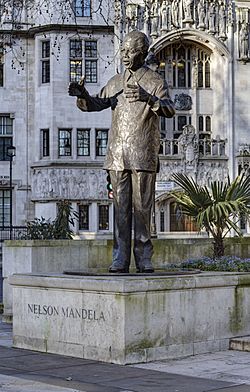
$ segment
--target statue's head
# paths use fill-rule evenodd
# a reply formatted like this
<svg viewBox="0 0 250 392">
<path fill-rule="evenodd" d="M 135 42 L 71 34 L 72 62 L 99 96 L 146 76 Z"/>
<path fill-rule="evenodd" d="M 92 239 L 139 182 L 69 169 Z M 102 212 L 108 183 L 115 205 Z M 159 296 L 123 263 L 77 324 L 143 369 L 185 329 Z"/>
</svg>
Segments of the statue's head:
<svg viewBox="0 0 250 392">
<path fill-rule="evenodd" d="M 137 31 L 132 31 L 125 36 L 121 50 L 122 60 L 126 68 L 134 71 L 142 66 L 148 53 L 149 46 L 149 42 L 147 37 L 144 33 Z"/>
</svg>

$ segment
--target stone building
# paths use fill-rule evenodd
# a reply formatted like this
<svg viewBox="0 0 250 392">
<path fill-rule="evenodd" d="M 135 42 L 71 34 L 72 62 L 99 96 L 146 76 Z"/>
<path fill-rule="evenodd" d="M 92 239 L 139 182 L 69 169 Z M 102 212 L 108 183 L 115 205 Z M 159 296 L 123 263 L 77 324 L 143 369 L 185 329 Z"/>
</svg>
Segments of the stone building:
<svg viewBox="0 0 250 392">
<path fill-rule="evenodd" d="M 160 62 L 159 71 L 168 82 L 171 96 L 175 102 L 176 116 L 172 119 L 160 119 L 162 142 L 160 153 L 160 171 L 157 177 L 155 197 L 155 217 L 157 233 L 164 236 L 196 230 L 191 221 L 181 219 L 174 207 L 168 192 L 175 186 L 170 177 L 175 172 L 185 172 L 203 184 L 236 176 L 240 171 L 250 171 L 250 112 L 248 106 L 248 92 L 250 80 L 249 15 L 250 3 L 230 0 L 168 0 L 120 1 L 74 0 L 72 9 L 69 2 L 56 3 L 46 0 L 42 9 L 37 5 L 32 11 L 25 9 L 10 10 L 2 6 L 0 13 L 0 228 L 10 224 L 10 166 L 6 151 L 7 146 L 13 144 L 16 148 L 16 155 L 13 160 L 12 202 L 13 206 L 13 225 L 24 225 L 26 221 L 36 217 L 54 218 L 58 199 L 68 199 L 81 216 L 75 230 L 82 237 L 88 237 L 112 232 L 112 201 L 108 198 L 106 174 L 102 169 L 111 117 L 109 110 L 98 113 L 82 113 L 76 108 L 75 99 L 67 95 L 68 83 L 85 75 L 86 86 L 91 93 L 97 93 L 110 77 L 121 70 L 120 58 L 117 54 L 122 37 L 131 29 L 138 29 L 145 32 L 151 39 L 151 50 Z M 246 223 L 242 221 L 242 229 L 249 232 Z"/>
</svg>

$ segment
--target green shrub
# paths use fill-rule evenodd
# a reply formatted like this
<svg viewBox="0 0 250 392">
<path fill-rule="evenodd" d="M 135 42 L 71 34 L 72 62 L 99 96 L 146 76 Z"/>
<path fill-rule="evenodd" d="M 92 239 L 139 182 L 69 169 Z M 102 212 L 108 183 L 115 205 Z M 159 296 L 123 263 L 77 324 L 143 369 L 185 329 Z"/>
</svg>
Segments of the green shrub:
<svg viewBox="0 0 250 392">
<path fill-rule="evenodd" d="M 69 201 L 65 200 L 61 200 L 58 204 L 58 210 L 57 215 L 54 221 L 47 220 L 43 217 L 39 218 L 35 218 L 34 220 L 27 222 L 27 233 L 23 237 L 23 239 L 39 240 L 60 239 L 73 239 L 73 232 L 70 228 L 70 225 L 74 226 L 75 219 L 78 219 L 78 215 L 73 209 Z"/>
</svg>

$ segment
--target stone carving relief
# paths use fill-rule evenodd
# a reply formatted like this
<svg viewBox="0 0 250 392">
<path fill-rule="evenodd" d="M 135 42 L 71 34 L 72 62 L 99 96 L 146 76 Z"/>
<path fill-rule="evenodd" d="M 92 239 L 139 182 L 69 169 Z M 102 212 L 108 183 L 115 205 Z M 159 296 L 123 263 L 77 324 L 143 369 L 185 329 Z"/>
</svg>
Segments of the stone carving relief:
<svg viewBox="0 0 250 392">
<path fill-rule="evenodd" d="M 184 17 L 183 22 L 186 23 L 193 23 L 193 10 L 194 0 L 183 0 L 183 5 Z"/>
<path fill-rule="evenodd" d="M 201 185 L 209 185 L 213 180 L 220 181 L 226 181 L 228 176 L 228 166 L 227 161 L 214 162 L 199 162 L 196 173 L 193 171 L 187 173 L 191 176 Z M 161 167 L 160 171 L 157 175 L 157 181 L 170 181 L 173 174 L 176 173 L 185 173 L 185 167 L 180 160 L 171 161 L 173 160 L 170 160 L 161 162 Z"/>
<path fill-rule="evenodd" d="M 228 177 L 228 166 L 227 161 L 221 161 L 219 162 L 213 162 L 199 163 L 198 168 L 197 178 L 197 182 L 201 185 L 208 185 L 213 181 L 226 181 Z"/>
<path fill-rule="evenodd" d="M 198 26 L 197 24 L 198 29 L 203 30 L 205 29 L 205 22 L 206 14 L 205 5 L 205 1 L 203 0 L 199 0 L 197 7 Z"/>
<path fill-rule="evenodd" d="M 191 110 L 192 108 L 192 97 L 187 94 L 182 93 L 180 94 L 176 94 L 174 100 L 174 105 L 176 110 Z"/>
<path fill-rule="evenodd" d="M 219 36 L 221 40 L 225 40 L 226 39 L 227 23 L 226 8 L 224 3 L 222 3 L 219 10 Z"/>
<path fill-rule="evenodd" d="M 210 34 L 215 34 L 216 32 L 216 28 L 217 10 L 217 6 L 215 2 L 211 1 L 208 6 L 208 30 Z"/>
<path fill-rule="evenodd" d="M 250 12 L 248 8 L 238 8 L 238 14 L 237 12 L 238 20 L 237 26 L 238 28 L 238 44 L 239 60 L 243 61 L 244 62 L 248 62 L 250 59 L 250 48 L 249 44 L 250 24 Z"/>
<path fill-rule="evenodd" d="M 159 16 L 159 4 L 158 0 L 155 0 L 152 5 L 151 10 L 151 37 L 156 38 L 158 35 L 158 28 L 159 24 L 158 20 Z"/>
<path fill-rule="evenodd" d="M 245 22 L 244 21 L 241 25 L 240 31 L 239 34 L 239 59 L 245 61 L 249 61 L 249 24 Z"/>
<path fill-rule="evenodd" d="M 187 166 L 192 166 L 192 167 L 196 172 L 199 155 L 198 142 L 198 141 L 195 129 L 192 125 L 186 125 L 183 127 L 183 131 L 182 135 L 178 138 L 179 153 L 181 154 L 185 169 L 187 169 Z"/>
<path fill-rule="evenodd" d="M 180 5 L 179 0 L 173 0 L 172 2 L 171 15 L 172 19 L 171 24 L 171 29 L 176 29 L 180 28 L 179 20 L 180 18 Z"/>
<path fill-rule="evenodd" d="M 160 171 L 157 175 L 157 181 L 170 181 L 171 177 L 174 173 L 183 173 L 184 171 L 183 165 L 182 164 L 180 160 L 176 160 L 172 161 L 168 160 L 170 161 L 161 161 L 160 166 Z"/>
<path fill-rule="evenodd" d="M 127 4 L 126 11 L 127 33 L 128 32 L 137 28 L 138 12 L 138 6 L 139 5 L 135 4 L 130 3 L 132 4 Z"/>
<path fill-rule="evenodd" d="M 104 170 L 90 169 L 66 169 L 40 168 L 33 170 L 32 181 L 32 195 L 33 199 L 48 199 L 55 198 L 75 200 L 92 199 L 107 199 L 106 178 L 106 174 Z"/>
<path fill-rule="evenodd" d="M 228 27 L 232 22 L 232 0 L 146 0 L 136 4 L 129 1 L 125 2 L 125 7 L 121 7 L 118 1 L 115 7 L 115 19 L 117 24 L 117 17 L 119 17 L 121 22 L 125 20 L 126 26 L 124 32 L 134 29 L 141 29 L 147 34 L 149 32 L 153 40 L 159 36 L 163 35 L 172 30 L 188 27 L 206 31 L 210 34 L 214 35 L 219 39 L 223 41 L 227 40 Z M 126 15 L 122 14 L 126 8 Z"/>
<path fill-rule="evenodd" d="M 168 0 L 163 0 L 161 7 L 160 13 L 161 17 L 161 31 L 163 34 L 169 31 L 171 27 L 171 8 L 170 1 Z"/>
</svg>

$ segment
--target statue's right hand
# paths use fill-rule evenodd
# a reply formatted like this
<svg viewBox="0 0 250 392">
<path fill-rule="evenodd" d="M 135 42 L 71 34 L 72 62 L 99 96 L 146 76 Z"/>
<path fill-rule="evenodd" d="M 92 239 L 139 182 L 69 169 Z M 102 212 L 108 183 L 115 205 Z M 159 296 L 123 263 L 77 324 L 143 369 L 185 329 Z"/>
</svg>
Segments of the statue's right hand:
<svg viewBox="0 0 250 392">
<path fill-rule="evenodd" d="M 69 95 L 72 96 L 80 97 L 84 95 L 84 93 L 85 89 L 83 85 L 81 85 L 77 82 L 72 82 L 69 84 L 68 91 Z"/>
<path fill-rule="evenodd" d="M 88 93 L 85 87 L 84 86 L 85 80 L 84 76 L 82 76 L 79 82 L 71 82 L 69 85 L 68 91 L 70 96 L 75 96 L 81 98 L 86 98 L 88 95 Z"/>
</svg>

